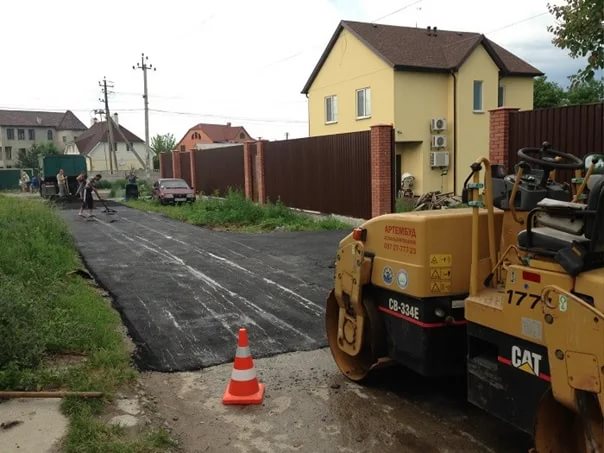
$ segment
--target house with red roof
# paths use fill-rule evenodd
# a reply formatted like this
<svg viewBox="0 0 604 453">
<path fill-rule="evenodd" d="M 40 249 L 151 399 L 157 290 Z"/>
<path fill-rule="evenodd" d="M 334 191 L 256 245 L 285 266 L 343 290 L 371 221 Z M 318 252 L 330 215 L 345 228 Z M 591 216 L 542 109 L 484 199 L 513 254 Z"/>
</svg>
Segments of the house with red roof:
<svg viewBox="0 0 604 453">
<path fill-rule="evenodd" d="M 187 132 L 177 144 L 175 148 L 176 151 L 185 151 L 195 149 L 213 148 L 221 146 L 229 146 L 233 144 L 243 143 L 253 139 L 243 126 L 232 126 L 230 122 L 227 122 L 226 125 L 220 124 L 216 124 L 200 123 L 190 128 Z"/>
</svg>

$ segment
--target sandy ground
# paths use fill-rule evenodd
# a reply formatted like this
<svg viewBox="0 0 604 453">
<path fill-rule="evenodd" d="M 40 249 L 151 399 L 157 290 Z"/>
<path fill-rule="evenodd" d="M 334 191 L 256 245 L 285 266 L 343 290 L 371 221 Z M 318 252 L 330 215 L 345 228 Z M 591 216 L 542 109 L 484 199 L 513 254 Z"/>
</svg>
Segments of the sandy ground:
<svg viewBox="0 0 604 453">
<path fill-rule="evenodd" d="M 527 451 L 530 441 L 526 436 L 465 402 L 462 382 L 442 380 L 427 380 L 397 367 L 382 370 L 369 386 L 360 386 L 344 378 L 335 367 L 328 349 L 314 351 L 291 353 L 254 361 L 260 378 L 266 385 L 266 395 L 263 404 L 258 406 L 223 406 L 221 399 L 231 372 L 230 363 L 199 371 L 169 374 L 152 372 L 143 374 L 141 383 L 147 396 L 144 404 L 155 408 L 156 414 L 180 441 L 185 452 L 402 452 L 504 452 Z"/>
</svg>

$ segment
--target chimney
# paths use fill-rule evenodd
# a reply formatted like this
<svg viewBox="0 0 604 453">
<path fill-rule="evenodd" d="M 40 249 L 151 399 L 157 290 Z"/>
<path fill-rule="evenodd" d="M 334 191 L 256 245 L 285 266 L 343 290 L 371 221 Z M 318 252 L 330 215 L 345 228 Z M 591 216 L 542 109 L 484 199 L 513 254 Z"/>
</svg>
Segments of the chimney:
<svg viewBox="0 0 604 453">
<path fill-rule="evenodd" d="M 119 125 L 119 118 L 118 113 L 114 113 L 112 116 L 113 117 L 113 121 L 118 127 Z"/>
<path fill-rule="evenodd" d="M 433 28 L 433 36 L 437 36 L 437 28 L 435 25 Z"/>
<path fill-rule="evenodd" d="M 226 126 L 230 128 L 231 126 L 231 122 L 227 122 L 226 125 Z"/>
</svg>

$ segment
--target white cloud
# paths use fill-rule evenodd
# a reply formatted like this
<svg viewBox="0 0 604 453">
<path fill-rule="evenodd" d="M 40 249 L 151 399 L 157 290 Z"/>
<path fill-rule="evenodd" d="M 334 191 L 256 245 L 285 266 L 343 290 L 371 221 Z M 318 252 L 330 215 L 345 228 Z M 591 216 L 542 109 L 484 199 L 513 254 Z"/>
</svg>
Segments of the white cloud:
<svg viewBox="0 0 604 453">
<path fill-rule="evenodd" d="M 199 115 L 151 112 L 151 134 L 172 132 L 179 137 L 196 122 L 228 122 L 245 126 L 252 135 L 279 140 L 288 131 L 292 138 L 307 135 L 307 105 L 300 91 L 341 19 L 370 21 L 403 7 L 401 0 L 307 0 L 257 0 L 143 2 L 110 0 L 100 3 L 65 1 L 23 0 L 3 4 L 0 34 L 3 45 L 3 82 L 0 86 L 0 107 L 55 109 L 72 109 L 85 122 L 89 121 L 91 111 L 102 106 L 98 101 L 100 91 L 97 83 L 104 75 L 115 83 L 115 94 L 111 96 L 111 109 L 120 113 L 122 123 L 143 138 L 144 130 L 141 71 L 131 70 L 145 51 L 158 71 L 148 74 L 151 109 Z M 546 1 L 508 0 L 505 4 L 473 0 L 456 1 L 425 0 L 386 18 L 381 22 L 411 26 L 435 25 L 440 28 L 487 32 L 546 11 Z M 492 39 L 546 72 L 559 74 L 567 67 L 576 68 L 564 52 L 555 50 L 545 29 L 552 19 L 548 14 L 488 35 Z"/>
</svg>

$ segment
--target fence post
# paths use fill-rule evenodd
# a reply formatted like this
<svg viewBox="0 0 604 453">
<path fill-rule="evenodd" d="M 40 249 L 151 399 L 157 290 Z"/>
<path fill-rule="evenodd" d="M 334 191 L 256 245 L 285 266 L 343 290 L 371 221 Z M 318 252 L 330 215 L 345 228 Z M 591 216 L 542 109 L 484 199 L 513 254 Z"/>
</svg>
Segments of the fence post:
<svg viewBox="0 0 604 453">
<path fill-rule="evenodd" d="M 371 129 L 370 149 L 371 175 L 372 217 L 392 212 L 392 165 L 393 129 L 391 125 L 373 125 Z"/>
<path fill-rule="evenodd" d="M 265 177 L 264 158 L 264 152 L 266 140 L 260 140 L 256 142 L 257 152 L 256 151 L 255 171 L 255 176 L 254 180 L 257 185 L 258 203 L 262 205 L 266 202 Z"/>
<path fill-rule="evenodd" d="M 501 107 L 489 111 L 490 115 L 489 128 L 489 159 L 492 164 L 502 164 L 507 169 L 509 162 L 509 147 L 510 119 L 511 115 L 519 110 L 519 108 Z"/>
<path fill-rule="evenodd" d="M 252 146 L 254 142 L 250 141 L 246 141 L 243 145 L 244 172 L 244 191 L 246 199 L 253 200 L 253 190 L 252 186 L 253 182 L 252 167 L 251 157 L 252 153 Z"/>
<path fill-rule="evenodd" d="M 191 177 L 191 187 L 194 191 L 194 193 L 198 193 L 199 192 L 198 188 L 197 177 L 196 154 L 196 150 L 192 148 L 189 152 L 190 171 Z"/>
<path fill-rule="evenodd" d="M 180 156 L 180 152 L 176 151 L 172 152 L 172 177 L 175 178 L 181 178 L 181 167 Z"/>
</svg>

